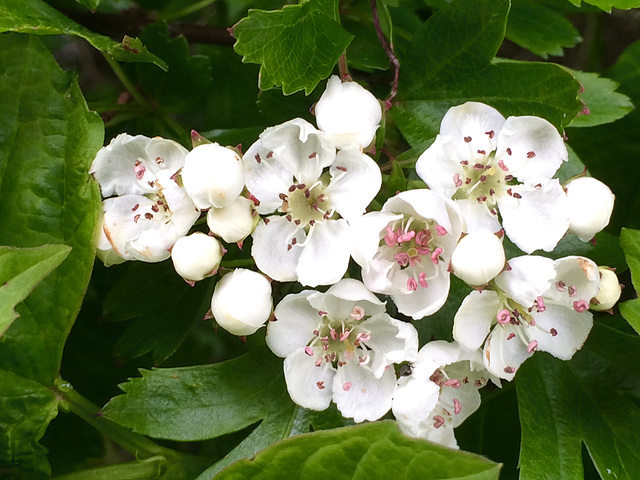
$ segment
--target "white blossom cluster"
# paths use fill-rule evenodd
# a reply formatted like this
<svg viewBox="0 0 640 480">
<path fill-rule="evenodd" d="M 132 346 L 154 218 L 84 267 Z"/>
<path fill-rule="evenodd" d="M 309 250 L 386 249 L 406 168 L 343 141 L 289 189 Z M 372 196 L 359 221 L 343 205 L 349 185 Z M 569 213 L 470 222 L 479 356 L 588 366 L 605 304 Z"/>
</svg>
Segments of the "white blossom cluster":
<svg viewBox="0 0 640 480">
<path fill-rule="evenodd" d="M 156 263 L 171 257 L 177 273 L 191 284 L 218 273 L 228 245 L 252 237 L 251 253 L 256 269 L 231 269 L 218 281 L 212 299 L 212 314 L 219 326 L 240 337 L 253 334 L 266 324 L 267 345 L 284 360 L 284 376 L 291 399 L 305 408 L 324 411 L 333 401 L 342 415 L 357 422 L 379 419 L 391 410 L 404 433 L 457 448 L 453 429 L 480 407 L 480 387 L 514 379 L 519 366 L 538 349 L 568 360 L 586 341 L 593 322 L 590 310 L 611 310 L 621 292 L 615 273 L 580 255 L 553 259 L 530 254 L 537 250 L 552 251 L 567 232 L 587 241 L 608 224 L 615 198 L 607 186 L 592 177 L 580 176 L 563 184 L 554 176 L 568 156 L 562 137 L 546 119 L 528 116 L 504 118 L 495 108 L 473 101 L 451 108 L 442 119 L 440 134 L 416 162 L 416 172 L 429 188 L 400 191 L 377 210 L 366 211 L 383 184 L 379 166 L 367 153 L 382 119 L 381 103 L 359 84 L 332 77 L 314 109 L 318 128 L 299 118 L 266 129 L 245 153 L 199 138 L 191 152 L 171 140 L 121 134 L 99 152 L 91 169 L 105 197 L 97 243 L 98 254 L 106 266 L 132 259 Z M 421 349 L 417 331 L 410 319 L 419 320 L 435 313 L 448 301 L 451 272 L 472 287 L 452 320 L 453 342 L 427 341 Z M 273 309 L 271 281 L 300 283 L 306 290 L 284 296 Z M 503 246 L 504 235 L 527 255 L 507 259 Z M 377 294 L 387 297 L 404 319 L 393 318 Z M 361 280 L 345 277 L 351 258 L 359 268 Z M 192 227 L 205 213 L 209 234 Z"/>
</svg>

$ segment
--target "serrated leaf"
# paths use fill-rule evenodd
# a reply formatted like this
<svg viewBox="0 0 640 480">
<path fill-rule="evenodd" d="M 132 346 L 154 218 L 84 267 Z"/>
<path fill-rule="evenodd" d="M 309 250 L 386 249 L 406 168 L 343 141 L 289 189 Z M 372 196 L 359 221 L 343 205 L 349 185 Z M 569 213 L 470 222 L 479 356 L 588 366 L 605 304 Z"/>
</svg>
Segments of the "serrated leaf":
<svg viewBox="0 0 640 480">
<path fill-rule="evenodd" d="M 261 452 L 253 459 L 239 461 L 216 476 L 216 480 L 267 479 L 286 478 L 292 480 L 306 478 L 356 479 L 389 478 L 417 479 L 436 478 L 440 479 L 469 478 L 480 480 L 498 479 L 500 465 L 478 456 L 445 448 L 425 441 L 409 438 L 400 433 L 394 421 L 383 421 L 303 435 L 282 441 Z"/>
<path fill-rule="evenodd" d="M 492 60 L 503 40 L 509 8 L 509 0 L 480 0 L 470 3 L 464 0 L 456 0 L 432 16 L 415 35 L 403 59 L 403 74 L 400 81 L 397 105 L 392 109 L 394 118 L 404 136 L 413 147 L 424 146 L 438 133 L 441 119 L 449 108 L 471 100 L 486 103 L 498 109 L 504 116 L 517 115 L 535 115 L 545 118 L 559 128 L 568 124 L 583 108 L 577 97 L 580 85 L 573 77 L 557 65 L 546 63 L 503 61 Z"/>
<path fill-rule="evenodd" d="M 565 17 L 546 6 L 531 0 L 514 0 L 509 15 L 506 32 L 506 37 L 518 45 L 545 59 L 550 55 L 557 56 L 563 56 L 563 49 L 575 46 L 581 39 L 575 27 Z"/>
<path fill-rule="evenodd" d="M 77 36 L 85 39 L 95 48 L 110 55 L 116 60 L 126 62 L 140 62 L 153 63 L 163 69 L 167 69 L 166 63 L 156 56 L 150 53 L 138 39 L 125 36 L 122 42 L 117 42 L 106 36 L 94 33 L 70 19 L 46 3 L 42 0 L 3 0 L 0 4 L 0 32 L 11 32 L 26 33 L 34 35 L 41 35 L 64 34 Z"/>
<path fill-rule="evenodd" d="M 212 438 L 242 429 L 277 412 L 290 402 L 285 387 L 281 360 L 264 347 L 252 351 L 242 357 L 216 364 L 181 368 L 142 370 L 142 377 L 133 379 L 119 387 L 126 393 L 112 399 L 103 409 L 104 415 L 120 424 L 152 437 L 184 441 L 192 441 Z"/>
<path fill-rule="evenodd" d="M 266 90 L 276 87 L 282 87 L 283 94 L 288 95 L 303 89 L 307 95 L 312 92 L 320 81 L 330 75 L 340 56 L 349 44 L 353 36 L 343 29 L 336 20 L 337 0 L 309 0 L 299 5 L 289 5 L 277 11 L 250 10 L 249 15 L 233 27 L 233 34 L 237 41 L 234 46 L 235 51 L 243 57 L 243 62 L 261 64 L 259 79 L 259 89 Z"/>
<path fill-rule="evenodd" d="M 632 479 L 640 477 L 640 457 L 637 447 L 640 443 L 640 376 L 636 368 L 627 368 L 640 362 L 640 338 L 596 323 L 586 343 L 570 362 L 563 362 L 547 354 L 537 353 L 520 368 L 516 377 L 518 405 L 522 428 L 522 446 L 520 459 L 521 479 L 582 478 L 581 442 L 584 442 L 601 478 Z"/>
<path fill-rule="evenodd" d="M 114 349 L 119 360 L 124 361 L 152 352 L 154 364 L 158 365 L 174 353 L 186 336 L 194 322 L 203 318 L 210 305 L 213 288 L 211 280 L 197 282 L 194 287 L 189 286 L 175 271 L 171 262 L 163 262 L 156 264 L 139 263 L 132 265 L 129 271 L 121 277 L 107 295 L 104 302 L 104 314 L 106 319 L 112 321 L 132 321 L 123 335 L 116 343 Z"/>
<path fill-rule="evenodd" d="M 68 255 L 71 248 L 64 245 L 49 245 L 45 246 L 27 249 L 22 249 L 10 247 L 0 247 L 0 337 L 18 316 L 18 313 L 14 311 L 14 307 L 28 296 L 38 283 L 62 262 Z"/>
<path fill-rule="evenodd" d="M 640 0 L 583 0 L 587 3 L 596 6 L 606 12 L 611 13 L 612 8 L 621 9 L 627 9 L 636 8 L 640 7 Z M 573 4 L 577 6 L 581 5 L 582 0 L 568 0 Z"/>
<path fill-rule="evenodd" d="M 196 480 L 209 480 L 225 468 L 239 460 L 252 458 L 260 451 L 272 444 L 287 437 L 309 432 L 309 426 L 310 412 L 289 402 L 283 409 L 265 418 L 255 430 L 249 435 L 235 448 L 221 460 L 203 472 Z"/>
<path fill-rule="evenodd" d="M 46 457 L 47 449 L 38 443 L 44 434 L 47 426 L 52 419 L 56 416 L 58 401 L 52 391 L 36 382 L 4 370 L 0 370 L 0 468 L 18 465 L 28 470 L 49 474 L 50 468 Z"/>
<path fill-rule="evenodd" d="M 0 339 L 0 363 L 3 369 L 47 387 L 52 384 L 59 371 L 64 343 L 80 307 L 91 273 L 94 257 L 93 233 L 96 225 L 100 202 L 97 185 L 88 177 L 88 169 L 103 140 L 103 123 L 96 114 L 89 112 L 73 75 L 63 72 L 37 37 L 14 34 L 0 36 L 0 205 L 0 244 L 26 248 L 50 244 L 65 244 L 72 248 L 66 259 L 42 281 L 16 309 L 21 318 L 10 326 Z M 0 450 L 0 462 L 16 461 L 25 466 L 31 466 L 40 453 L 33 448 L 20 455 L 8 450 Z M 41 415 L 26 402 L 20 413 L 26 417 Z M 0 422 L 17 412 L 0 407 Z M 51 414 L 46 414 L 33 437 L 46 427 Z M 36 440 L 25 443 L 33 446 Z"/>
<path fill-rule="evenodd" d="M 631 272 L 632 283 L 637 295 L 640 290 L 640 231 L 631 229 L 623 228 L 620 234 L 620 245 L 624 252 L 625 258 Z M 623 303 L 619 305 L 620 311 L 622 315 L 635 330 L 640 335 L 640 299 L 637 298 Z"/>
<path fill-rule="evenodd" d="M 634 106 L 630 99 L 625 95 L 616 91 L 619 85 L 618 83 L 607 78 L 601 77 L 597 74 L 570 70 L 582 85 L 584 90 L 580 97 L 588 110 L 588 113 L 576 117 L 570 124 L 571 127 L 589 127 L 613 122 L 625 116 L 633 110 Z"/>
</svg>

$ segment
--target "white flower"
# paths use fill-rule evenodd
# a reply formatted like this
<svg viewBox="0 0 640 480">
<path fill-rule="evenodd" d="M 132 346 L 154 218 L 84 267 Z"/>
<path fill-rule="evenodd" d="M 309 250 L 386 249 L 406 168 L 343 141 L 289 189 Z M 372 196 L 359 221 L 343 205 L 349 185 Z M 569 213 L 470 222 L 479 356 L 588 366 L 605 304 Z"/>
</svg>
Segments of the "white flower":
<svg viewBox="0 0 640 480">
<path fill-rule="evenodd" d="M 600 266 L 602 267 L 598 267 L 600 279 L 600 291 L 591 301 L 590 309 L 597 311 L 607 311 L 613 308 L 613 307 L 620 297 L 622 292 L 622 288 L 614 271 L 610 268 Z"/>
<path fill-rule="evenodd" d="M 236 200 L 244 188 L 244 173 L 241 159 L 237 153 L 229 148 L 223 147 L 216 143 L 211 144 L 201 144 L 187 154 L 181 176 L 185 189 L 197 207 L 204 210 L 211 207 L 222 208 Z"/>
<path fill-rule="evenodd" d="M 358 84 L 352 81 L 342 82 L 338 76 L 333 76 L 328 80 L 326 89 L 315 106 L 315 114 L 318 128 L 327 133 L 330 140 L 339 148 L 344 148 L 354 146 L 361 148 L 368 146 L 372 141 L 379 126 L 382 114 L 380 103 L 376 97 Z"/>
<path fill-rule="evenodd" d="M 342 277 L 348 265 L 350 251 L 348 222 L 361 215 L 381 186 L 381 173 L 376 163 L 358 149 L 343 149 L 336 154 L 333 144 L 326 139 L 324 134 L 302 119 L 295 119 L 281 125 L 266 129 L 245 154 L 244 159 L 247 188 L 260 203 L 256 208 L 260 214 L 271 214 L 277 210 L 282 215 L 271 215 L 258 224 L 253 234 L 252 254 L 259 269 L 274 279 L 280 281 L 298 281 L 304 285 L 333 284 Z"/>
<path fill-rule="evenodd" d="M 400 312 L 418 319 L 436 312 L 445 302 L 449 292 L 450 282 L 448 268 L 451 255 L 463 229 L 463 220 L 455 203 L 430 190 L 423 189 L 402 192 L 386 201 L 380 212 L 371 212 L 357 219 L 353 224 L 352 257 L 362 268 L 362 278 L 366 286 L 374 292 L 390 295 Z"/>
<path fill-rule="evenodd" d="M 276 356 L 285 357 L 284 370 L 288 391 L 294 402 L 306 408 L 317 410 L 325 410 L 333 399 L 343 416 L 353 418 L 357 422 L 378 419 L 389 410 L 397 379 L 391 364 L 414 359 L 417 353 L 418 343 L 417 332 L 412 325 L 391 318 L 385 311 L 385 306 L 356 279 L 343 279 L 323 293 L 310 290 L 288 295 L 276 306 L 275 313 L 276 320 L 267 325 L 267 343 Z"/>
<path fill-rule="evenodd" d="M 592 177 L 579 177 L 568 182 L 565 187 L 569 205 L 569 232 L 576 234 L 582 241 L 588 241 L 608 225 L 614 205 L 615 197 L 607 185 Z"/>
<path fill-rule="evenodd" d="M 487 383 L 490 375 L 484 368 L 480 352 L 476 351 L 470 353 L 462 352 L 457 342 L 431 341 L 419 350 L 417 359 L 409 368 L 410 374 L 400 377 L 393 401 L 392 409 L 401 430 L 407 435 L 428 440 L 452 448 L 458 448 L 453 429 L 458 426 L 480 406 L 481 399 L 478 390 Z"/>
<path fill-rule="evenodd" d="M 254 203 L 250 200 L 241 196 L 225 207 L 221 208 L 212 208 L 207 211 L 207 223 L 210 229 L 213 234 L 222 238 L 225 242 L 230 243 L 241 242 L 252 233 L 260 219 L 255 210 Z"/>
<path fill-rule="evenodd" d="M 464 236 L 459 242 L 451 258 L 451 263 L 452 271 L 456 276 L 472 286 L 483 286 L 501 272 L 504 268 L 506 259 L 502 242 L 496 235 L 485 229 L 481 229 Z"/>
<path fill-rule="evenodd" d="M 90 171 L 99 183 L 104 197 L 119 195 L 102 201 L 102 227 L 104 238 L 100 234 L 99 249 L 110 264 L 116 263 L 113 253 L 125 260 L 138 260 L 157 263 L 170 257 L 169 250 L 177 239 L 185 235 L 198 217 L 200 213 L 183 189 L 174 180 L 176 174 L 182 168 L 187 151 L 175 141 L 122 134 L 112 140 L 110 144 L 99 151 L 93 163 Z M 105 238 L 112 250 L 106 249 Z"/>
<path fill-rule="evenodd" d="M 453 336 L 463 349 L 472 351 L 484 346 L 483 359 L 487 370 L 500 378 L 511 380 L 521 364 L 537 350 L 545 351 L 562 360 L 568 360 L 581 348 L 593 325 L 592 315 L 588 310 L 590 300 L 598 293 L 600 281 L 597 266 L 590 259 L 574 256 L 566 257 L 556 260 L 535 256 L 522 256 L 509 260 L 510 270 L 506 270 L 495 279 L 496 290 L 472 291 L 463 301 L 454 318 Z"/>
<path fill-rule="evenodd" d="M 421 155 L 416 164 L 416 171 L 429 187 L 457 201 L 467 222 L 468 232 L 484 228 L 494 232 L 501 228 L 498 216 L 499 211 L 506 234 L 523 252 L 530 253 L 537 249 L 552 250 L 568 229 L 568 204 L 566 196 L 558 180 L 552 178 L 562 163 L 569 158 L 563 141 L 554 126 L 542 118 L 529 116 L 503 118 L 494 108 L 475 102 L 468 102 L 448 110 L 442 121 L 440 132 L 432 146 Z"/>
<path fill-rule="evenodd" d="M 177 273 L 189 282 L 196 282 L 215 274 L 221 261 L 223 253 L 220 243 L 216 239 L 201 232 L 196 232 L 192 234 L 178 239 L 171 250 L 171 256 L 174 267 Z"/>
<path fill-rule="evenodd" d="M 236 269 L 221 278 L 216 285 L 212 298 L 212 313 L 218 325 L 234 335 L 244 336 L 253 334 L 267 321 L 271 314 L 272 308 L 271 285 L 268 279 L 259 273 L 245 269 Z"/>
</svg>

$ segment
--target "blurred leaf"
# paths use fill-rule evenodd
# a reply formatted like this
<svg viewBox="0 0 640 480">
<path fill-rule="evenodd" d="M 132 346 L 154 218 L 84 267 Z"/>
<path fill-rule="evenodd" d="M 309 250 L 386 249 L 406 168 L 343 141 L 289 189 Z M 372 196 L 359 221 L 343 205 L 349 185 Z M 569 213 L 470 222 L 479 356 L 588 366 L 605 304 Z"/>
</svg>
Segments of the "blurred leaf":
<svg viewBox="0 0 640 480">
<path fill-rule="evenodd" d="M 520 46 L 545 59 L 550 55 L 555 56 L 563 56 L 563 48 L 574 47 L 581 39 L 575 27 L 562 15 L 542 4 L 529 0 L 513 0 L 509 15 L 505 37 Z"/>
<path fill-rule="evenodd" d="M 258 348 L 241 357 L 217 364 L 167 369 L 141 370 L 142 377 L 132 379 L 120 387 L 126 394 L 115 397 L 103 409 L 104 415 L 120 424 L 152 437 L 184 441 L 208 439 L 239 430 L 277 413 L 290 403 L 284 382 L 281 359 L 276 357 L 267 348 Z"/>
<path fill-rule="evenodd" d="M 415 147 L 425 145 L 438 133 L 441 119 L 450 107 L 472 100 L 486 103 L 498 109 L 504 116 L 517 115 L 535 115 L 545 118 L 559 128 L 568 124 L 583 107 L 577 97 L 580 85 L 570 74 L 555 64 L 492 60 L 503 39 L 509 7 L 509 0 L 478 0 L 471 4 L 463 0 L 455 0 L 428 19 L 420 30 L 415 34 L 407 51 L 403 57 L 403 73 L 399 87 L 397 104 L 392 111 L 399 128 L 409 143 Z"/>
<path fill-rule="evenodd" d="M 625 116 L 633 110 L 634 106 L 629 97 L 615 91 L 618 87 L 618 83 L 612 80 L 602 77 L 594 73 L 589 73 L 569 70 L 578 80 L 582 85 L 585 91 L 579 96 L 590 113 L 577 116 L 571 123 L 570 127 L 589 127 L 613 122 Z"/>
<path fill-rule="evenodd" d="M 253 458 L 258 452 L 287 437 L 309 432 L 309 411 L 295 405 L 288 401 L 282 409 L 265 418 L 255 430 L 243 440 L 240 444 L 221 460 L 202 473 L 196 480 L 209 480 L 225 468 L 239 460 Z"/>
<path fill-rule="evenodd" d="M 125 36 L 121 43 L 115 41 L 103 35 L 97 34 L 78 24 L 53 8 L 42 0 L 3 0 L 0 4 L 0 31 L 7 31 L 40 35 L 52 35 L 63 34 L 74 35 L 85 39 L 95 48 L 110 55 L 116 60 L 124 62 L 140 62 L 153 63 L 166 71 L 167 66 L 164 61 L 147 51 L 140 40 Z"/>
<path fill-rule="evenodd" d="M 49 51 L 33 35 L 0 35 L 0 192 L 0 244 L 22 247 L 35 247 L 48 244 L 65 244 L 72 248 L 66 259 L 40 283 L 16 309 L 21 318 L 8 328 L 0 340 L 1 375 L 15 384 L 15 390 L 5 385 L 1 390 L 12 392 L 11 408 L 0 408 L 0 423 L 20 423 L 23 436 L 19 445 L 10 444 L 0 449 L 0 465 L 15 462 L 24 467 L 47 471 L 48 465 L 37 442 L 54 414 L 54 402 L 51 392 L 45 391 L 58 374 L 64 344 L 78 311 L 88 283 L 94 259 L 93 235 L 100 203 L 97 186 L 89 177 L 87 172 L 95 154 L 102 144 L 103 128 L 100 118 L 88 110 L 73 75 L 61 71 Z"/>
<path fill-rule="evenodd" d="M 243 62 L 261 64 L 259 79 L 259 89 L 266 90 L 280 86 L 285 96 L 303 89 L 307 95 L 311 93 L 320 81 L 330 75 L 338 59 L 350 42 L 353 36 L 343 29 L 337 21 L 337 0 L 309 0 L 299 5 L 289 5 L 277 11 L 250 10 L 249 16 L 237 23 L 233 28 L 233 35 L 237 40 L 234 46 L 235 51 L 243 57 Z"/>
<path fill-rule="evenodd" d="M 620 244 L 624 252 L 631 274 L 632 281 L 637 297 L 640 290 L 640 231 L 623 228 L 620 235 Z M 636 298 L 625 302 L 619 305 L 621 314 L 625 318 L 638 334 L 640 334 L 640 299 Z"/>
<path fill-rule="evenodd" d="M 116 356 L 122 361 L 132 359 L 153 351 L 153 363 L 158 365 L 172 355 L 182 342 L 195 321 L 201 320 L 210 308 L 210 301 L 213 290 L 212 280 L 198 281 L 194 287 L 189 286 L 175 271 L 171 262 L 162 262 L 157 264 L 137 263 L 118 281 L 107 295 L 104 305 L 104 314 L 107 319 L 113 321 L 134 320 L 114 346 Z"/>
<path fill-rule="evenodd" d="M 593 176 L 606 183 L 616 196 L 616 203 L 609 227 L 617 230 L 621 227 L 640 228 L 640 192 L 637 187 L 640 183 L 640 170 L 637 166 L 638 152 L 640 152 L 640 110 L 636 109 L 623 118 L 613 123 L 586 129 L 581 128 L 569 129 L 568 134 L 570 143 Z M 605 75 L 620 84 L 618 92 L 627 95 L 635 105 L 640 105 L 640 42 L 636 42 L 626 49 L 617 62 Z"/>
<path fill-rule="evenodd" d="M 636 8 L 640 7 L 640 0 L 586 0 L 584 2 L 598 7 L 604 11 L 610 13 L 612 8 L 621 9 L 627 9 Z M 577 6 L 581 6 L 582 0 L 568 0 L 573 4 Z"/>
<path fill-rule="evenodd" d="M 386 478 L 420 479 L 431 478 L 445 479 L 462 478 L 473 478 L 479 480 L 498 479 L 500 465 L 478 456 L 446 448 L 421 440 L 409 438 L 400 433 L 394 421 L 383 421 L 303 435 L 282 441 L 261 452 L 253 460 L 241 460 L 218 474 L 216 480 L 257 478 L 257 474 L 264 479 L 336 478 L 345 479 Z"/>
<path fill-rule="evenodd" d="M 14 309 L 16 305 L 27 297 L 39 282 L 61 263 L 68 255 L 71 249 L 65 245 L 47 245 L 40 247 L 24 249 L 8 247 L 0 247 L 0 296 L 0 337 L 19 315 Z"/>
<path fill-rule="evenodd" d="M 563 362 L 545 353 L 537 353 L 520 367 L 516 379 L 519 412 L 522 429 L 522 444 L 520 462 L 522 480 L 535 479 L 582 478 L 581 442 L 585 443 L 601 478 L 631 479 L 640 478 L 640 453 L 637 448 L 640 443 L 640 376 L 637 369 L 628 367 L 640 363 L 640 337 L 626 334 L 596 322 L 586 343 L 570 362 Z"/>
<path fill-rule="evenodd" d="M 52 391 L 36 382 L 4 370 L 0 370 L 0 468 L 18 465 L 26 469 L 43 473 L 50 473 L 50 468 L 46 457 L 47 449 L 38 443 L 44 434 L 48 424 L 56 416 L 58 409 L 58 401 Z"/>
<path fill-rule="evenodd" d="M 203 55 L 190 55 L 188 41 L 182 36 L 171 38 L 166 23 L 160 22 L 147 26 L 139 37 L 149 49 L 165 61 L 169 67 L 168 72 L 159 72 L 154 66 L 142 64 L 136 65 L 137 77 L 142 87 L 142 91 L 156 100 L 164 110 L 176 113 L 182 113 L 202 107 L 202 99 L 213 86 L 211 62 L 209 58 Z"/>
<path fill-rule="evenodd" d="M 75 0 L 78 4 L 82 5 L 92 10 L 95 10 L 99 6 L 102 1 L 103 0 Z"/>
</svg>

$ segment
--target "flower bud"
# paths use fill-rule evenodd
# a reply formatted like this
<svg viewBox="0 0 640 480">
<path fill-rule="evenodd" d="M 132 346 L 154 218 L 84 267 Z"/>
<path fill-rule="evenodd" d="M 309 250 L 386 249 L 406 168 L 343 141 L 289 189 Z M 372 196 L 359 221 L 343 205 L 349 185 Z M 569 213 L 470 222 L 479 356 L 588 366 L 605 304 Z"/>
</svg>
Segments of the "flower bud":
<svg viewBox="0 0 640 480">
<path fill-rule="evenodd" d="M 380 104 L 376 97 L 355 82 L 343 82 L 336 76 L 332 76 L 329 80 L 325 91 L 315 106 L 316 121 L 319 128 L 328 134 L 329 138 L 333 141 L 337 148 L 342 148 L 355 145 L 364 148 L 370 144 L 381 121 L 382 112 Z"/>
<path fill-rule="evenodd" d="M 234 243 L 244 240 L 248 235 L 252 233 L 260 219 L 255 211 L 253 201 L 241 196 L 224 208 L 211 208 L 207 214 L 207 223 L 210 229 L 213 234 L 220 237 L 227 243 Z"/>
<path fill-rule="evenodd" d="M 244 172 L 241 159 L 235 151 L 215 143 L 213 144 L 201 144 L 188 153 L 185 159 L 185 164 L 181 173 L 182 181 L 185 189 L 195 205 L 201 209 L 207 209 L 211 207 L 222 208 L 234 201 L 240 194 L 244 187 Z"/>
<path fill-rule="evenodd" d="M 569 232 L 576 234 L 581 240 L 586 241 L 592 239 L 595 234 L 599 232 L 608 225 L 612 211 L 615 197 L 607 185 L 592 177 L 579 177 L 568 182 L 565 187 L 569 205 Z"/>
<path fill-rule="evenodd" d="M 214 274 L 220 263 L 223 253 L 219 242 L 214 238 L 200 232 L 197 232 L 187 236 L 179 238 L 171 249 L 171 256 L 175 270 L 181 276 L 187 281 L 192 282 L 198 281 Z"/>
<path fill-rule="evenodd" d="M 611 309 L 620 298 L 622 289 L 615 272 L 609 268 L 600 266 L 599 268 L 600 280 L 600 289 L 598 294 L 591 301 L 590 309 L 597 311 L 606 311 Z"/>
<path fill-rule="evenodd" d="M 481 286 L 486 284 L 503 270 L 505 265 L 505 254 L 501 240 L 494 234 L 487 230 L 478 230 L 463 237 L 459 242 L 451 257 L 451 261 L 452 271 L 456 276 L 472 286 Z"/>
<path fill-rule="evenodd" d="M 272 311 L 271 284 L 264 275 L 247 269 L 237 269 L 225 275 L 216 285 L 212 299 L 212 312 L 217 324 L 234 335 L 243 336 L 254 334 L 268 319 Z"/>
</svg>

